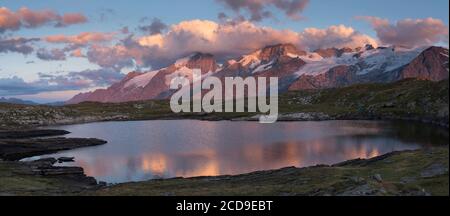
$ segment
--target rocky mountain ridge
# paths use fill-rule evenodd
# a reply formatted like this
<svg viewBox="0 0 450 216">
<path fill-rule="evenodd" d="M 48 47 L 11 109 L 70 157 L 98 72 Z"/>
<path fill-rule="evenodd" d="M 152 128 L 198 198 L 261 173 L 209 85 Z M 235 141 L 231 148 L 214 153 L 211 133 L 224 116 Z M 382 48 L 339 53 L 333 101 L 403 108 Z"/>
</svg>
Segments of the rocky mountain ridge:
<svg viewBox="0 0 450 216">
<path fill-rule="evenodd" d="M 310 89 L 318 89 L 342 87 L 360 83 L 380 83 L 392 82 L 408 78 L 417 78 L 425 80 L 440 81 L 448 78 L 449 74 L 448 65 L 448 49 L 434 46 L 429 47 L 411 48 L 396 46 L 375 48 L 371 45 L 356 49 L 346 48 L 333 48 L 317 50 L 312 53 L 297 49 L 293 44 L 279 44 L 266 47 L 239 58 L 229 60 L 223 64 L 219 64 L 212 54 L 195 53 L 185 58 L 180 59 L 168 67 L 144 73 L 134 72 L 128 74 L 122 81 L 111 86 L 111 87 L 77 95 L 66 103 L 74 104 L 86 101 L 99 102 L 121 102 L 168 98 L 174 92 L 169 90 L 170 82 L 174 77 L 181 76 L 186 77 L 192 80 L 193 70 L 200 69 L 203 77 L 214 76 L 221 78 L 228 77 L 279 77 L 279 87 L 281 92 Z"/>
</svg>

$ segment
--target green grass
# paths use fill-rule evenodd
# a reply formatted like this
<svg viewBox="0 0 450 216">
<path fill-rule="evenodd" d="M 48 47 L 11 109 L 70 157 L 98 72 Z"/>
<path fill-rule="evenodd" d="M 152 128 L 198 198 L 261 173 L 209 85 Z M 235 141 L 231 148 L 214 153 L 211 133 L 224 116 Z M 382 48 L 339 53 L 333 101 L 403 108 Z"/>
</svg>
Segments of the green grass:
<svg viewBox="0 0 450 216">
<path fill-rule="evenodd" d="M 449 95 L 448 97 L 449 84 L 448 80 L 437 82 L 414 80 L 404 80 L 395 83 L 385 84 L 364 84 L 336 89 L 317 90 L 290 92 L 282 96 L 280 100 L 282 104 L 280 110 L 283 112 L 296 112 L 300 111 L 307 112 L 323 112 L 335 116 L 346 114 L 360 115 L 395 116 L 408 117 L 412 116 L 421 117 L 427 117 L 441 119 L 447 117 L 448 124 L 448 107 Z M 301 103 L 307 98 L 309 103 Z"/>
<path fill-rule="evenodd" d="M 437 82 L 414 80 L 404 80 L 396 83 L 384 84 L 363 84 L 337 89 L 313 90 L 290 92 L 280 95 L 279 106 L 280 113 L 296 113 L 300 112 L 311 113 L 321 112 L 336 118 L 373 116 L 380 117 L 400 117 L 404 118 L 415 117 L 448 122 L 448 106 L 449 98 L 448 96 L 449 84 L 448 80 Z M 68 106 L 81 116 L 86 115 L 112 116 L 117 115 L 125 115 L 132 119 L 149 119 L 173 117 L 186 118 L 204 118 L 205 115 L 188 113 L 174 114 L 170 109 L 169 102 L 164 100 L 152 101 L 133 102 L 116 104 L 84 103 L 77 105 Z M 219 119 L 230 119 L 254 115 L 256 113 L 214 113 L 207 116 Z"/>
<path fill-rule="evenodd" d="M 376 118 L 399 119 L 413 119 L 437 122 L 448 126 L 449 102 L 449 80 L 438 82 L 415 80 L 404 80 L 395 83 L 385 84 L 364 84 L 336 89 L 313 90 L 289 92 L 281 95 L 279 101 L 279 108 L 280 114 L 287 113 L 324 113 L 332 119 L 371 119 Z M 171 111 L 168 100 L 153 100 L 122 103 L 101 103 L 89 102 L 61 107 L 35 106 L 0 104 L 0 128 L 23 127 L 34 127 L 43 125 L 81 123 L 85 122 L 119 120 L 144 120 L 181 118 L 215 120 L 227 120 L 236 118 L 252 116 L 256 113 L 214 113 L 210 114 L 198 113 L 182 113 L 176 114 Z"/>
<path fill-rule="evenodd" d="M 72 180 L 64 178 L 52 177 L 48 177 L 36 175 L 29 175 L 22 172 L 24 170 L 29 168 L 17 162 L 0 162 L 0 196 L 20 195 L 21 196 L 46 195 L 74 195 L 78 194 L 84 190 L 82 185 L 78 184 L 76 180 Z"/>
</svg>

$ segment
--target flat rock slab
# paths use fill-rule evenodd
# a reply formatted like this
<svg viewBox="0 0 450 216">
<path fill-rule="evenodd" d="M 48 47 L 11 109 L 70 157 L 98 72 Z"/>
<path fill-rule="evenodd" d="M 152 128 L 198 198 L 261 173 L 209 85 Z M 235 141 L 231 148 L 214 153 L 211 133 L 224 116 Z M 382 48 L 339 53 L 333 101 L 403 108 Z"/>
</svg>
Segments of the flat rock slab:
<svg viewBox="0 0 450 216">
<path fill-rule="evenodd" d="M 41 168 L 33 170 L 34 173 L 37 174 L 47 176 L 66 175 L 77 175 L 84 176 L 84 171 L 82 168 L 78 167 L 50 167 L 46 168 Z"/>
<path fill-rule="evenodd" d="M 57 159 L 59 163 L 70 162 L 75 162 L 75 157 L 61 157 Z"/>
<path fill-rule="evenodd" d="M 15 131 L 0 131 L 0 139 L 21 139 L 32 138 L 50 136 L 59 136 L 69 134 L 70 132 L 63 130 L 19 130 Z"/>
<path fill-rule="evenodd" d="M 94 190 L 105 186 L 105 184 L 98 184 L 95 178 L 86 176 L 82 168 L 78 167 L 56 167 L 50 164 L 50 162 L 55 161 L 48 158 L 47 159 L 29 162 L 7 161 L 0 162 L 0 182 L 2 182 L 2 187 L 0 187 L 0 195 L 65 195 L 74 195 L 87 190 Z M 23 181 L 33 183 L 31 184 L 24 184 Z"/>
<path fill-rule="evenodd" d="M 442 164 L 433 164 L 421 172 L 421 177 L 424 178 L 431 178 L 446 174 L 448 173 L 448 167 Z"/>
<path fill-rule="evenodd" d="M 48 139 L 37 139 L 15 140 L 0 140 L 0 158 L 11 161 L 18 160 L 29 157 L 41 155 L 54 153 L 59 151 L 68 150 L 84 147 L 95 146 L 104 144 L 108 143 L 106 141 L 98 139 L 70 138 L 50 138 Z"/>
</svg>

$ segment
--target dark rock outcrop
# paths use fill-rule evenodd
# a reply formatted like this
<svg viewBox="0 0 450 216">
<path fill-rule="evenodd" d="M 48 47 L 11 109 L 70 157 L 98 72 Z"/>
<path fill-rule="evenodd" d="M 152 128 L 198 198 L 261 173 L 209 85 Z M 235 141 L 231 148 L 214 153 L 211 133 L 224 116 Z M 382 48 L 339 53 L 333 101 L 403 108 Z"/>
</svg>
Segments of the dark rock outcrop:
<svg viewBox="0 0 450 216">
<path fill-rule="evenodd" d="M 399 74 L 398 79 L 415 78 L 425 80 L 438 81 L 450 78 L 449 77 L 449 64 L 448 49 L 440 47 L 430 47 L 419 55 L 419 56 L 410 63 L 403 68 Z"/>
<path fill-rule="evenodd" d="M 352 66 L 341 65 L 331 69 L 326 73 L 315 76 L 307 75 L 303 75 L 298 78 L 298 80 L 293 83 L 288 89 L 292 91 L 295 90 L 318 89 L 340 87 L 346 86 L 352 84 L 355 80 L 356 75 L 352 70 Z"/>
<path fill-rule="evenodd" d="M 340 48 L 342 49 L 335 48 L 319 49 L 315 51 L 318 54 L 324 58 L 336 57 L 340 57 L 345 53 L 350 53 L 354 51 L 353 49 L 345 47 L 346 48 Z"/>
<path fill-rule="evenodd" d="M 100 145 L 105 144 L 108 142 L 98 139 L 69 138 L 50 138 L 48 139 L 30 139 L 20 140 L 4 139 L 0 139 L 0 158 L 6 160 L 11 160 L 11 161 L 23 159 L 23 158 L 52 153 L 60 151 L 73 149 L 82 147 L 86 147 Z"/>
<path fill-rule="evenodd" d="M 47 136 L 57 136 L 69 134 L 70 132 L 63 130 L 18 130 L 14 131 L 0 131 L 0 139 L 20 139 L 31 138 Z"/>
</svg>

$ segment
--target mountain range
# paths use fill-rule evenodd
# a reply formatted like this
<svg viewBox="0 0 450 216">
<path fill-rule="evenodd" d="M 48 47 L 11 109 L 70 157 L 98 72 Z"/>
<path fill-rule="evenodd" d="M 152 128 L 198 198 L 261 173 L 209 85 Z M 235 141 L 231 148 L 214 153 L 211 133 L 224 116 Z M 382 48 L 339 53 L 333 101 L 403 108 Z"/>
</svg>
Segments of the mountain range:
<svg viewBox="0 0 450 216">
<path fill-rule="evenodd" d="M 195 53 L 184 58 L 178 60 L 168 67 L 143 73 L 139 72 L 131 72 L 121 81 L 105 89 L 99 89 L 92 92 L 78 94 L 65 103 L 74 104 L 87 101 L 98 102 L 121 102 L 169 98 L 174 92 L 169 89 L 170 81 L 177 76 L 184 76 L 192 80 L 193 69 L 200 69 L 203 77 L 214 76 L 222 79 L 226 77 L 279 77 L 279 87 L 281 92 L 311 89 L 318 89 L 342 87 L 360 83 L 387 82 L 392 82 L 408 78 L 413 78 L 436 81 L 448 79 L 449 75 L 449 63 L 448 49 L 434 46 L 415 48 L 408 48 L 399 46 L 381 47 L 376 48 L 371 45 L 354 49 L 348 48 L 337 48 L 321 49 L 310 52 L 300 50 L 292 44 L 277 44 L 279 45 L 268 46 L 238 58 L 229 60 L 221 64 L 211 54 L 201 53 Z"/>
<path fill-rule="evenodd" d="M 1 97 L 0 99 L 0 103 L 6 103 L 15 104 L 32 105 L 36 105 L 38 104 L 32 101 L 24 100 L 16 98 L 9 98 Z"/>
</svg>

